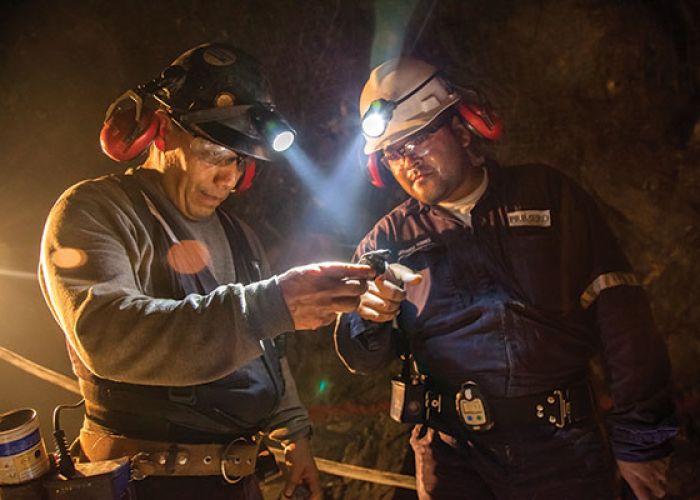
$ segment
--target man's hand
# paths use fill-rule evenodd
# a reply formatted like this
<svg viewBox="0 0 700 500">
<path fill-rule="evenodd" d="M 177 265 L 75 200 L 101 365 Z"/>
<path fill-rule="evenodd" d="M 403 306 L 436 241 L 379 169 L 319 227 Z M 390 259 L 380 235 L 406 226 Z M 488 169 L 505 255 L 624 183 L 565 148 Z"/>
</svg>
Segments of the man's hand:
<svg viewBox="0 0 700 500">
<path fill-rule="evenodd" d="M 627 462 L 620 460 L 616 460 L 622 477 L 627 482 L 638 499 L 641 500 L 660 499 L 665 497 L 667 493 L 667 480 L 670 457 L 646 462 Z"/>
<path fill-rule="evenodd" d="M 309 498 L 312 500 L 320 500 L 322 494 L 318 471 L 315 464 L 311 450 L 310 442 L 308 438 L 303 438 L 288 445 L 285 449 L 285 462 L 288 468 L 288 475 L 286 483 L 282 492 L 284 497 L 288 498 L 292 498 L 295 490 L 300 484 L 305 484 L 308 488 L 311 494 Z"/>
<path fill-rule="evenodd" d="M 403 285 L 414 285 L 422 282 L 422 276 L 415 273 L 407 267 L 397 263 L 389 264 L 386 274 L 368 282 L 368 290 L 361 296 L 358 309 L 358 313 L 363 319 L 379 323 L 391 321 L 398 315 L 400 304 L 407 296 Z"/>
<path fill-rule="evenodd" d="M 315 329 L 330 323 L 335 320 L 337 313 L 342 312 L 351 312 L 357 309 L 361 295 L 367 290 L 366 280 L 375 277 L 375 272 L 370 266 L 353 264 L 328 262 L 292 268 L 278 277 L 282 293 L 297 330 Z"/>
</svg>

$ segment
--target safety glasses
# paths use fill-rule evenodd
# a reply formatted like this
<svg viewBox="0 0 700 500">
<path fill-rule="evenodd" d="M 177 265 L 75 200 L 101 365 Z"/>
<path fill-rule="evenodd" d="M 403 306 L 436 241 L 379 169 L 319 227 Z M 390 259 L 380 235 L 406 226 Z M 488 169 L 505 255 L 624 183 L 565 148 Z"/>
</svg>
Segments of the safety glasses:
<svg viewBox="0 0 700 500">
<path fill-rule="evenodd" d="M 382 151 L 382 163 L 388 168 L 400 166 L 404 161 L 407 156 L 416 156 L 421 157 L 428 153 L 427 143 L 432 136 L 446 124 L 452 113 L 444 113 L 435 120 L 428 126 L 407 140 L 399 147 L 389 146 Z"/>
<path fill-rule="evenodd" d="M 245 168 L 251 159 L 249 156 L 243 155 L 223 146 L 214 143 L 202 137 L 194 135 L 189 147 L 190 151 L 195 158 L 206 163 L 221 167 L 234 166 L 239 169 Z"/>
</svg>

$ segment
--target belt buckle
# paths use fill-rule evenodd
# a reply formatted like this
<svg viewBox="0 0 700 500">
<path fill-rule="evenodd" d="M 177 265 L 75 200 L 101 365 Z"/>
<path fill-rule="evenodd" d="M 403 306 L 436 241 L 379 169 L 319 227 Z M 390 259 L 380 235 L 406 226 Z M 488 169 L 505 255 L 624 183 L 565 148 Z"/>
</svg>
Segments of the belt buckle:
<svg viewBox="0 0 700 500">
<path fill-rule="evenodd" d="M 139 452 L 131 458 L 131 479 L 135 481 L 140 481 L 153 474 L 155 470 L 155 466 L 149 454 L 144 452 Z"/>
<path fill-rule="evenodd" d="M 166 476 L 173 475 L 178 468 L 188 463 L 189 458 L 187 450 L 180 448 L 174 443 L 168 449 L 161 452 L 139 452 L 131 458 L 132 475 L 132 479 L 136 481 L 142 480 L 149 476 L 163 474 L 156 474 L 157 471 L 165 471 Z"/>
<path fill-rule="evenodd" d="M 540 403 L 536 405 L 536 416 L 543 419 L 546 413 L 548 414 L 548 422 L 558 428 L 564 428 L 567 424 L 571 423 L 571 403 L 566 398 L 564 391 L 556 388 L 546 399 L 546 406 Z M 553 406 L 554 413 L 547 412 L 544 410 L 552 408 Z"/>
</svg>

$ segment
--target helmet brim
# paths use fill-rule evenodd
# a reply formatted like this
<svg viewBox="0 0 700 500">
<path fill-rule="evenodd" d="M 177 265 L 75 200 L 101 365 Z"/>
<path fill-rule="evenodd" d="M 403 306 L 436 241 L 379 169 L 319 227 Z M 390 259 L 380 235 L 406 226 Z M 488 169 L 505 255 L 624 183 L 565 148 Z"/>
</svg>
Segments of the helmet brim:
<svg viewBox="0 0 700 500">
<path fill-rule="evenodd" d="M 272 160 L 272 153 L 265 141 L 255 129 L 252 124 L 249 113 L 253 106 L 248 105 L 244 106 L 236 106 L 204 109 L 183 114 L 178 118 L 194 135 L 202 135 L 211 141 L 240 153 L 262 160 L 268 161 Z"/>
<path fill-rule="evenodd" d="M 202 135 L 213 142 L 230 149 L 236 152 L 250 156 L 260 160 L 268 161 L 272 161 L 273 157 L 272 153 L 263 140 L 251 137 L 222 123 L 216 122 L 206 122 L 208 123 L 192 124 L 187 127 L 196 135 Z"/>
</svg>

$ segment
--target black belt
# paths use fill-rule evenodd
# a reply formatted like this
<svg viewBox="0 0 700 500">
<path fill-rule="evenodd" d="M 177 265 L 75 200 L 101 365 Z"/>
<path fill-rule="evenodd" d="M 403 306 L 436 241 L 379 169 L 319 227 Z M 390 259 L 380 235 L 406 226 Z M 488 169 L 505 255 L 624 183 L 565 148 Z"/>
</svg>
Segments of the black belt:
<svg viewBox="0 0 700 500">
<path fill-rule="evenodd" d="M 492 430 L 510 432 L 522 430 L 527 427 L 550 425 L 559 428 L 578 423 L 591 418 L 595 413 L 595 406 L 591 389 L 587 382 L 568 387 L 524 396 L 509 398 L 490 398 L 486 400 L 493 423 Z M 427 414 L 426 423 L 430 426 L 452 435 L 463 435 L 465 431 L 469 432 L 466 426 L 462 424 L 455 400 L 457 391 L 453 392 L 432 388 L 427 391 Z"/>
<path fill-rule="evenodd" d="M 245 429 L 220 412 L 213 411 L 193 405 L 180 396 L 181 392 L 187 396 L 188 390 L 181 391 L 177 388 L 157 387 L 149 387 L 123 388 L 106 380 L 98 384 L 84 379 L 79 379 L 81 391 L 86 401 L 86 414 L 89 419 L 118 434 L 130 435 L 144 439 L 165 440 L 174 440 L 180 442 L 228 442 L 235 437 L 242 437 L 257 433 L 258 429 Z"/>
</svg>

